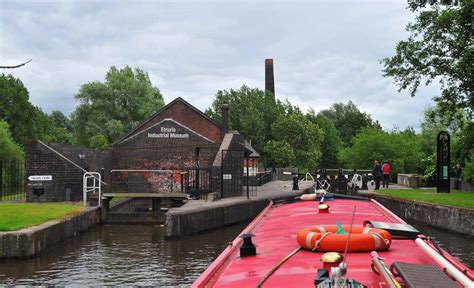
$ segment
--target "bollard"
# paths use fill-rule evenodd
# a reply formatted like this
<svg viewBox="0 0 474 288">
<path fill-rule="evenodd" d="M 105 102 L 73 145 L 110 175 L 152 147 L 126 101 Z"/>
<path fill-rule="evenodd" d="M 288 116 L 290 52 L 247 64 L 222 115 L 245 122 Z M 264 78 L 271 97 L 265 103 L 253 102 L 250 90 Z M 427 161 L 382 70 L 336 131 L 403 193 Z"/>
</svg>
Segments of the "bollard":
<svg viewBox="0 0 474 288">
<path fill-rule="evenodd" d="M 298 179 L 298 175 L 297 173 L 293 173 L 293 185 L 292 190 L 299 190 Z"/>
</svg>

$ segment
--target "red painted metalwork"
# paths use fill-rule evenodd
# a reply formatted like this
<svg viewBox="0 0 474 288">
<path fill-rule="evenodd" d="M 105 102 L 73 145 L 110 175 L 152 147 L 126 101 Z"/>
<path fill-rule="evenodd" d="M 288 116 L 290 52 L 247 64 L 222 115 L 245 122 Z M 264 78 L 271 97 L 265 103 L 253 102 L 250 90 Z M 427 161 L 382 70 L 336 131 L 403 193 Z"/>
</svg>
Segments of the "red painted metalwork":
<svg viewBox="0 0 474 288">
<path fill-rule="evenodd" d="M 406 223 L 374 200 L 366 201 L 336 199 L 330 202 L 330 213 L 318 214 L 318 202 L 306 201 L 281 205 L 269 206 L 242 232 L 255 234 L 253 241 L 257 248 L 257 255 L 244 258 L 239 258 L 239 249 L 242 239 L 236 238 L 196 281 L 191 287 L 255 287 L 259 282 L 272 268 L 297 247 L 296 235 L 299 230 L 308 226 L 321 225 L 333 225 L 338 221 L 345 225 L 350 224 L 351 212 L 353 207 L 357 204 L 357 211 L 354 221 L 354 225 L 363 225 L 364 220 L 397 223 Z M 301 250 L 286 262 L 264 283 L 262 287 L 314 287 L 313 282 L 318 269 L 324 268 L 319 259 L 323 253 Z M 430 264 L 439 265 L 412 240 L 393 239 L 389 250 L 377 253 L 385 259 L 385 264 L 390 265 L 396 261 L 419 264 Z M 371 270 L 371 257 L 369 252 L 362 253 L 348 253 L 346 261 L 348 268 L 347 277 L 356 280 L 369 287 L 381 287 L 383 279 Z M 473 271 L 449 255 L 444 252 L 448 260 L 472 279 Z"/>
</svg>

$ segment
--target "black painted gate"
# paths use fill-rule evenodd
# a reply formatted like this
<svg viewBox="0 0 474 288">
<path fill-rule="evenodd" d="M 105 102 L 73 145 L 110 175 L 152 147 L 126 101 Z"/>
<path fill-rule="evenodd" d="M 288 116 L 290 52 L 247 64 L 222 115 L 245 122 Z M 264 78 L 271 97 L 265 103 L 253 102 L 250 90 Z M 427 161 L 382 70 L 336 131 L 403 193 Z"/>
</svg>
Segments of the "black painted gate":
<svg viewBox="0 0 474 288">
<path fill-rule="evenodd" d="M 251 181 L 251 178 L 244 168 L 244 160 L 247 155 L 244 150 L 222 150 L 221 153 L 222 161 L 220 177 L 221 195 L 222 198 L 246 195 L 250 196 L 252 195 L 256 195 L 257 191 L 257 187 L 255 185 L 255 181 Z"/>
</svg>

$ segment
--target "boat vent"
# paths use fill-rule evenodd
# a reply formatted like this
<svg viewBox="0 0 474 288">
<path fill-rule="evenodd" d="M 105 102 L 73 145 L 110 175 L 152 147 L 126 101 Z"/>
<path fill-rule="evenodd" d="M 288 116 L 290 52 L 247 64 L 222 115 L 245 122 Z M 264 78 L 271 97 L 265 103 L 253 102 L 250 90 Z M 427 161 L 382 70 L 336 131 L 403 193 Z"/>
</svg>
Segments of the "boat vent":
<svg viewBox="0 0 474 288">
<path fill-rule="evenodd" d="M 256 246 L 253 244 L 252 239 L 255 235 L 250 233 L 245 233 L 240 236 L 240 238 L 243 238 L 243 243 L 240 248 L 240 257 L 242 258 L 256 255 Z"/>
</svg>

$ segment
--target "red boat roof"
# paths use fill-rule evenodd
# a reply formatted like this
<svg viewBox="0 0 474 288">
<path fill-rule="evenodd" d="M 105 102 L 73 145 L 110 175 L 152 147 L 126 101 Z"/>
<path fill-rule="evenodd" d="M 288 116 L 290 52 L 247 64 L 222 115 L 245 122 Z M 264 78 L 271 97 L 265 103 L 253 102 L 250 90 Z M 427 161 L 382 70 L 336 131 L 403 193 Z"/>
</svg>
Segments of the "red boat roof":
<svg viewBox="0 0 474 288">
<path fill-rule="evenodd" d="M 252 239 L 257 249 L 257 255 L 243 258 L 239 256 L 239 248 L 242 242 L 242 238 L 236 238 L 196 281 L 192 287 L 256 287 L 260 280 L 286 256 L 299 247 L 296 238 L 296 233 L 304 227 L 319 225 L 335 225 L 338 220 L 345 225 L 349 225 L 352 217 L 353 206 L 357 206 L 353 225 L 363 225 L 365 220 L 396 223 L 406 223 L 374 200 L 365 201 L 337 199 L 327 203 L 330 207 L 330 213 L 318 214 L 316 201 L 309 201 L 278 205 L 273 206 L 269 205 L 243 232 L 256 234 Z M 323 268 L 320 258 L 323 253 L 301 250 L 286 262 L 264 283 L 263 287 L 314 287 L 314 280 L 318 270 Z M 388 250 L 378 252 L 388 266 L 397 261 L 420 264 L 438 264 L 412 240 L 400 240 L 394 239 Z M 381 277 L 373 272 L 371 268 L 372 259 L 369 253 L 362 253 L 348 253 L 346 262 L 348 269 L 347 278 L 354 279 L 369 287 L 378 287 L 383 281 Z M 465 270 L 472 280 L 474 276 L 472 271 L 449 255 L 445 255 L 461 270 Z"/>
</svg>

